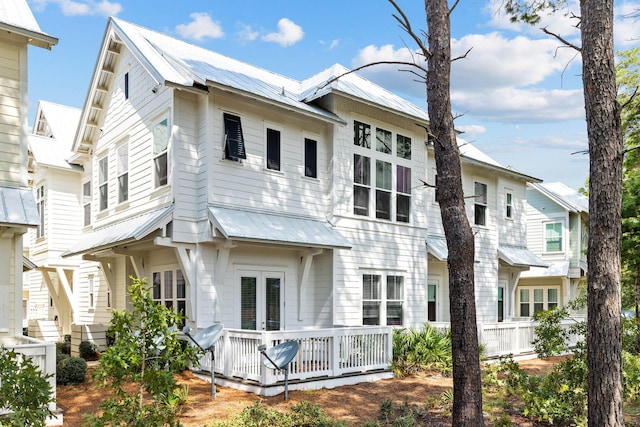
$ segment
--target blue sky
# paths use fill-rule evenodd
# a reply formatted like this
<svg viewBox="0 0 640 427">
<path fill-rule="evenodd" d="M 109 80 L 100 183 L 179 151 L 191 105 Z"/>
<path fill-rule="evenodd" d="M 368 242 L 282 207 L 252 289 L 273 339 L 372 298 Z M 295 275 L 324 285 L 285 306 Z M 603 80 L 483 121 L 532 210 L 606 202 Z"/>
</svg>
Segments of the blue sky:
<svg viewBox="0 0 640 427">
<path fill-rule="evenodd" d="M 60 39 L 52 51 L 29 48 L 29 122 L 31 126 L 38 99 L 82 108 L 109 15 L 159 31 L 280 74 L 302 80 L 336 63 L 352 67 L 379 60 L 412 60 L 416 47 L 391 15 L 395 12 L 388 0 L 267 0 L 183 0 L 179 2 L 160 0 L 27 0 L 42 31 Z M 574 153 L 586 150 L 587 141 L 580 73 L 580 56 L 544 34 L 540 28 L 544 26 L 579 45 L 579 35 L 570 11 L 578 15 L 578 7 L 570 2 L 567 11 L 546 17 L 536 28 L 512 24 L 499 10 L 500 0 L 462 0 L 452 14 L 452 49 L 455 55 L 469 54 L 452 64 L 452 105 L 458 129 L 464 132 L 463 137 L 503 165 L 548 182 L 561 181 L 576 189 L 582 186 L 588 174 L 588 156 Z M 399 66 L 380 66 L 361 70 L 362 75 L 426 109 L 425 87 L 411 73 L 398 71 Z M 616 2 L 616 49 L 626 49 L 640 45 L 640 24 L 626 15 L 640 8 L 640 0 Z M 425 29 L 424 2 L 419 0 L 397 0 L 416 29 Z"/>
</svg>

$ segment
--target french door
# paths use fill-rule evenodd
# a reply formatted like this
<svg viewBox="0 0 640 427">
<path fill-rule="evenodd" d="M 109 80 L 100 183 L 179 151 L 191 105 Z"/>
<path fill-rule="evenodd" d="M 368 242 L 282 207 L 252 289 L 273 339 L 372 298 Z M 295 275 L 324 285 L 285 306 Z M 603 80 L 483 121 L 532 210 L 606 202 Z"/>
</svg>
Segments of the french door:
<svg viewBox="0 0 640 427">
<path fill-rule="evenodd" d="M 239 270 L 240 304 L 240 324 L 242 329 L 253 330 L 281 330 L 284 326 L 282 318 L 284 303 L 284 273 L 276 271 Z"/>
</svg>

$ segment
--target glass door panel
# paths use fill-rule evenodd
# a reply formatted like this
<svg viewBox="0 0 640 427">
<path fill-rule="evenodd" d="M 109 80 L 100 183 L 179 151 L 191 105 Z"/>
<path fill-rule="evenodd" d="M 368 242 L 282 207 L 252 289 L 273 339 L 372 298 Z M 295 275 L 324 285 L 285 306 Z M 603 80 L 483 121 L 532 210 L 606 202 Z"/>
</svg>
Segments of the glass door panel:
<svg viewBox="0 0 640 427">
<path fill-rule="evenodd" d="M 242 271 L 240 277 L 240 321 L 242 329 L 253 330 L 279 330 L 283 328 L 282 320 L 283 304 L 283 294 L 284 274 L 280 272 L 250 271 Z"/>
<path fill-rule="evenodd" d="M 240 294 L 241 304 L 241 329 L 256 330 L 257 312 L 257 303 L 256 299 L 257 295 L 257 278 L 248 276 L 241 277 L 240 289 L 241 295 Z"/>
</svg>

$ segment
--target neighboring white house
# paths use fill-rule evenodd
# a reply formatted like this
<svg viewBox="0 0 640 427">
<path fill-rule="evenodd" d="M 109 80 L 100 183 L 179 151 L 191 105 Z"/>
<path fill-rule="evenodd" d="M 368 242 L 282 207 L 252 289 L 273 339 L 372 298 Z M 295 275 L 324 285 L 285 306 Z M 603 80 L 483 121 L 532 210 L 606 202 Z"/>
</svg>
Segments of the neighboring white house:
<svg viewBox="0 0 640 427">
<path fill-rule="evenodd" d="M 89 325 L 108 321 L 111 309 L 126 309 L 129 276 L 148 279 L 155 300 L 187 314 L 189 326 L 201 329 L 220 321 L 226 328 L 215 358 L 218 381 L 270 394 L 282 378 L 262 368 L 257 346 L 295 339 L 301 347 L 290 374 L 295 387 L 321 387 L 387 376 L 391 353 L 391 326 L 420 327 L 427 321 L 448 322 L 447 253 L 434 191 L 423 184 L 436 182 L 433 154 L 426 135 L 427 113 L 388 91 L 336 64 L 304 81 L 293 80 L 112 17 L 108 23 L 68 163 L 83 167 L 76 194 L 81 237 L 60 256 L 71 264 L 79 255 L 84 261 L 67 276 L 73 322 Z M 499 327 L 513 322 L 517 279 L 525 269 L 547 265 L 526 248 L 525 187 L 540 180 L 505 168 L 461 140 L 464 188 L 470 219 L 476 232 L 476 293 L 481 336 L 493 353 L 530 350 L 531 326 L 520 342 L 512 342 L 519 326 Z"/>
<path fill-rule="evenodd" d="M 51 381 L 55 394 L 55 346 L 23 337 L 23 268 L 34 266 L 23 256 L 23 237 L 29 228 L 38 226 L 39 219 L 33 194 L 28 186 L 27 169 L 27 113 L 28 109 L 27 86 L 28 45 L 49 49 L 57 44 L 57 39 L 42 32 L 25 0 L 3 0 L 0 4 L 0 96 L 2 107 L 0 118 L 0 345 L 13 348 L 18 352 L 30 355 L 45 374 L 53 374 Z M 56 405 L 53 401 L 50 409 L 55 410 Z"/>
<path fill-rule="evenodd" d="M 579 296 L 584 290 L 587 272 L 587 254 L 589 207 L 588 198 L 575 190 L 559 182 L 551 183 L 532 183 L 527 188 L 527 229 L 528 247 L 550 266 L 545 269 L 533 268 L 521 275 L 518 288 L 515 316 L 522 318 L 530 318 L 537 311 L 563 305 Z"/>
</svg>

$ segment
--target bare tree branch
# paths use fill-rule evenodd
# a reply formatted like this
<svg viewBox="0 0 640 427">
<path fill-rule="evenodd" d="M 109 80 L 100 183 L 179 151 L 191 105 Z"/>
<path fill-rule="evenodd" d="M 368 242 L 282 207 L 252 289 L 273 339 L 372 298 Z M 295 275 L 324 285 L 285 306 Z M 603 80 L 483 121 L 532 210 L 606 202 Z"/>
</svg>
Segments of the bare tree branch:
<svg viewBox="0 0 640 427">
<path fill-rule="evenodd" d="M 472 47 L 468 49 L 464 54 L 457 57 L 451 59 L 451 63 L 452 62 L 462 59 L 466 58 L 469 53 L 470 53 L 473 48 L 474 47 Z"/>
<path fill-rule="evenodd" d="M 548 30 L 546 26 L 540 29 L 546 34 L 551 36 L 555 38 L 565 45 L 574 49 L 578 51 L 579 52 L 581 52 L 581 48 L 571 43 L 559 35 Z"/>
<path fill-rule="evenodd" d="M 377 65 L 404 65 L 417 68 L 421 70 L 425 73 L 428 71 L 425 68 L 415 63 L 408 62 L 402 61 L 376 61 L 378 62 L 369 63 L 355 68 L 347 71 L 326 81 L 325 83 L 317 87 L 313 94 L 315 94 L 320 90 L 332 83 L 347 75 L 358 71 L 362 69 Z M 402 71 L 409 71 L 407 70 L 399 70 Z M 418 76 L 420 74 L 414 73 Z"/>
<path fill-rule="evenodd" d="M 640 149 L 640 145 L 636 145 L 636 146 L 629 147 L 624 150 L 623 149 L 623 154 L 626 154 L 632 151 L 634 151 Z"/>
<path fill-rule="evenodd" d="M 626 108 L 629 104 L 631 104 L 638 95 L 638 88 L 637 86 L 634 90 L 634 91 L 630 96 L 628 100 L 623 104 L 621 106 L 622 109 Z"/>
<path fill-rule="evenodd" d="M 449 10 L 449 16 L 450 16 L 459 3 L 460 0 L 456 0 L 454 4 L 453 4 Z"/>
<path fill-rule="evenodd" d="M 412 29 L 410 22 L 403 10 L 399 7 L 395 0 L 389 0 L 398 13 L 402 18 L 402 19 L 395 14 L 391 14 L 396 20 L 404 31 L 406 32 L 412 37 L 423 53 L 426 58 L 432 55 L 423 42 L 415 33 Z"/>
</svg>

